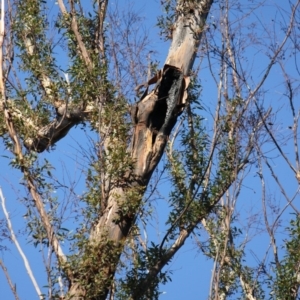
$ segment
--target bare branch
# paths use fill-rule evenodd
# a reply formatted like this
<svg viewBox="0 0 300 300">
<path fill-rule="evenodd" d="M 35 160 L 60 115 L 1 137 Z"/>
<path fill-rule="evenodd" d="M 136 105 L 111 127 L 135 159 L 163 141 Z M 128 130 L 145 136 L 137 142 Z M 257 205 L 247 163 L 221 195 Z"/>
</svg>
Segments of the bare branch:
<svg viewBox="0 0 300 300">
<path fill-rule="evenodd" d="M 18 293 L 17 295 L 16 287 L 12 282 L 7 269 L 3 263 L 1 259 L 0 260 L 0 265 L 4 273 L 11 290 L 14 295 L 15 299 L 18 300 L 19 300 Z"/>
<path fill-rule="evenodd" d="M 284 64 L 280 63 L 281 68 L 284 74 L 286 86 L 287 86 L 287 92 L 288 92 L 287 96 L 289 100 L 290 107 L 293 118 L 293 125 L 292 129 L 293 131 L 294 145 L 295 157 L 297 173 L 296 176 L 297 179 L 300 183 L 300 163 L 299 154 L 298 133 L 298 126 L 300 114 L 300 111 L 296 112 L 294 104 L 294 95 L 293 90 L 292 83 L 285 70 Z"/>
<path fill-rule="evenodd" d="M 260 157 L 258 159 L 259 170 L 259 174 L 258 172 L 261 181 L 262 191 L 262 199 L 263 211 L 264 219 L 267 231 L 269 235 L 271 240 L 271 244 L 273 248 L 273 252 L 276 265 L 277 265 L 277 268 L 280 264 L 279 262 L 277 246 L 274 234 L 274 224 L 272 229 L 269 223 L 268 218 L 266 204 L 266 197 L 265 182 L 262 170 L 262 165 Z"/>
<path fill-rule="evenodd" d="M 295 19 L 296 12 L 298 11 L 298 7 L 300 3 L 300 0 L 297 0 L 297 2 L 294 6 L 291 14 L 290 21 L 286 34 L 283 40 L 280 45 L 275 52 L 269 64 L 268 65 L 266 70 L 261 80 L 257 85 L 251 92 L 249 96 L 250 97 L 252 98 L 254 96 L 264 83 L 268 76 L 272 68 L 275 63 L 277 58 L 281 52 L 284 46 L 288 40 L 292 32 L 293 27 Z"/>
<path fill-rule="evenodd" d="M 22 249 L 14 233 L 10 219 L 9 215 L 6 209 L 5 200 L 5 199 L 3 195 L 1 187 L 0 188 L 0 197 L 2 209 L 4 213 L 8 226 L 8 228 L 10 232 L 12 241 L 13 241 L 19 253 L 23 260 L 26 271 L 27 271 L 28 275 L 32 282 L 36 292 L 40 299 L 43 299 L 42 293 L 38 285 L 34 276 L 27 258 Z"/>
</svg>

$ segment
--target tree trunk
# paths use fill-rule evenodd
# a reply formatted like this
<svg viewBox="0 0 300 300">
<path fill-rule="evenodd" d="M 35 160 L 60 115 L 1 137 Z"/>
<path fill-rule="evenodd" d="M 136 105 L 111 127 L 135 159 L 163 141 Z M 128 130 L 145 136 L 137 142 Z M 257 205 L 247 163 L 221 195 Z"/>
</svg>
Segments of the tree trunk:
<svg viewBox="0 0 300 300">
<path fill-rule="evenodd" d="M 135 164 L 134 170 L 128 177 L 125 185 L 114 187 L 110 192 L 106 207 L 97 224 L 93 227 L 90 237 L 92 244 L 99 245 L 99 262 L 108 260 L 104 257 L 112 255 L 114 259 L 110 264 L 104 263 L 99 263 L 99 271 L 103 276 L 103 286 L 99 287 L 99 295 L 97 299 L 106 299 L 118 262 L 125 240 L 134 222 L 137 208 L 153 172 L 162 157 L 168 138 L 179 116 L 184 108 L 187 96 L 187 90 L 189 82 L 189 74 L 194 62 L 208 13 L 212 4 L 213 0 L 204 0 L 200 1 L 178 1 L 177 12 L 177 17 L 174 27 L 171 46 L 163 69 L 145 85 L 156 83 L 155 87 L 133 106 L 131 113 L 134 124 L 134 131 L 132 139 L 131 154 Z M 127 191 L 131 188 L 136 188 L 139 192 L 135 211 L 125 214 L 120 213 L 122 207 L 128 200 Z M 84 288 L 72 281 L 70 291 L 74 299 L 78 299 L 84 295 Z"/>
</svg>

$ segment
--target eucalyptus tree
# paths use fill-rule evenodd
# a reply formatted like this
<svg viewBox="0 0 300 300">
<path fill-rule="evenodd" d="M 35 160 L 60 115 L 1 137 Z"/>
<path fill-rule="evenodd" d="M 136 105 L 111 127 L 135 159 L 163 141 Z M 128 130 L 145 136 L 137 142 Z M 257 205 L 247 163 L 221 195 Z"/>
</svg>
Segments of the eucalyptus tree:
<svg viewBox="0 0 300 300">
<path fill-rule="evenodd" d="M 271 109 L 265 108 L 259 100 L 264 85 L 272 68 L 281 59 L 289 40 L 295 41 L 299 2 L 290 5 L 289 16 L 282 40 L 274 46 L 268 56 L 268 63 L 260 79 L 253 86 L 241 60 L 244 43 L 236 43 L 231 23 L 231 7 L 239 9 L 239 4 L 223 0 L 213 4 L 213 0 L 161 0 L 166 15 L 157 20 L 163 37 L 171 40 L 168 54 L 161 68 L 136 56 L 129 63 L 135 62 L 134 68 L 121 59 L 139 51 L 144 52 L 144 43 L 132 45 L 127 39 L 131 30 L 135 30 L 128 22 L 123 33 L 113 26 L 119 23 L 107 0 L 95 0 L 88 4 L 83 1 L 57 1 L 58 11 L 51 9 L 51 1 L 29 0 L 25 1 L 9 0 L 1 12 L 1 96 L 0 133 L 6 148 L 12 152 L 11 165 L 22 172 L 24 185 L 30 195 L 23 200 L 27 209 L 28 225 L 33 243 L 47 248 L 55 259 L 50 261 L 48 271 L 49 294 L 39 298 L 60 299 L 155 299 L 159 298 L 159 284 L 167 282 L 169 278 L 165 268 L 188 238 L 200 230 L 205 230 L 209 240 L 209 245 L 199 244 L 201 251 L 215 262 L 209 298 L 214 299 L 225 299 L 238 291 L 248 299 L 262 299 L 264 294 L 263 289 L 268 282 L 274 284 L 272 292 L 279 297 L 297 298 L 298 282 L 286 266 L 297 265 L 300 258 L 292 253 L 291 247 L 298 244 L 297 236 L 287 243 L 289 254 L 285 262 L 274 255 L 278 270 L 266 273 L 263 283 L 259 284 L 257 272 L 243 265 L 244 251 L 234 243 L 239 234 L 233 225 L 235 216 L 234 209 L 247 170 L 257 161 L 260 167 L 270 164 L 262 149 L 266 139 L 286 158 L 280 144 L 270 128 Z M 55 151 L 55 146 L 77 125 L 87 126 L 92 133 L 91 149 L 83 148 L 81 155 L 89 155 L 89 166 L 84 170 L 88 191 L 80 197 L 83 212 L 74 234 L 65 232 L 59 199 L 54 198 L 51 193 L 56 187 L 50 163 L 39 160 L 40 152 Z M 141 238 L 137 220 L 144 212 L 145 201 L 157 188 L 152 178 L 165 152 L 166 156 L 162 169 L 167 174 L 172 186 L 169 199 L 171 209 L 166 221 L 165 235 L 159 243 L 144 243 Z M 199 101 L 201 71 L 193 67 L 197 56 L 208 58 L 208 66 L 216 85 L 216 105 L 214 109 L 212 132 L 203 124 L 204 104 Z M 294 137 L 296 150 L 298 115 L 290 99 L 291 107 L 294 117 Z M 58 57 L 63 50 L 70 64 L 62 67 Z M 219 17 L 213 22 L 206 21 L 213 6 Z M 266 226 L 275 250 L 274 230 L 266 220 Z M 292 277 L 292 287 L 284 279 L 287 273 Z M 217 61 L 219 69 L 216 75 L 212 61 Z M 288 164 L 298 177 L 300 169 Z M 124 49 L 120 49 L 120 42 L 128 43 Z M 63 241 L 68 241 L 69 249 L 63 246 Z M 297 232 L 297 221 L 291 231 Z M 259 172 L 263 187 L 263 172 Z M 135 91 L 127 90 L 135 84 Z M 283 297 L 282 286 L 286 289 Z"/>
</svg>

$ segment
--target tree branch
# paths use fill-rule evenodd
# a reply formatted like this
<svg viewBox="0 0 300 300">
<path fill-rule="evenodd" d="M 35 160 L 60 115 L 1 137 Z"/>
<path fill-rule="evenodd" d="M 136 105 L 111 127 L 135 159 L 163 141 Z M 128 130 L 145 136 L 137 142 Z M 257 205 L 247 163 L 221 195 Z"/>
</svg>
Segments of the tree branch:
<svg viewBox="0 0 300 300">
<path fill-rule="evenodd" d="M 78 45 L 80 52 L 87 67 L 89 71 L 91 71 L 93 66 L 91 61 L 90 56 L 83 42 L 82 37 L 79 31 L 76 15 L 76 13 L 73 0 L 69 0 L 71 7 L 71 26 L 72 30 L 75 35 Z M 67 17 L 69 16 L 69 13 L 66 8 L 64 4 L 63 0 L 58 0 L 58 3 L 61 11 L 64 16 Z"/>
<path fill-rule="evenodd" d="M 2 209 L 4 213 L 8 226 L 9 231 L 11 235 L 11 238 L 15 245 L 19 253 L 23 260 L 25 268 L 28 274 L 28 275 L 32 282 L 36 292 L 41 300 L 42 299 L 43 299 L 42 293 L 38 285 L 34 276 L 27 258 L 22 249 L 14 233 L 10 219 L 9 215 L 6 209 L 5 200 L 4 196 L 3 195 L 1 187 L 0 188 L 0 197 Z"/>
<path fill-rule="evenodd" d="M 3 51 L 4 29 L 4 0 L 1 0 L 1 12 L 0 35 L 0 85 L 1 99 L 2 105 L 4 112 L 4 116 L 9 135 L 13 143 L 14 147 L 14 153 L 20 165 L 22 173 L 23 173 L 26 181 L 28 189 L 34 201 L 39 214 L 46 231 L 49 242 L 51 244 L 58 259 L 62 264 L 66 262 L 66 258 L 54 233 L 54 231 L 48 216 L 43 205 L 41 198 L 34 183 L 34 179 L 28 169 L 24 164 L 24 158 L 21 144 L 18 137 L 10 112 L 8 108 L 6 95 L 5 84 L 5 79 L 3 75 Z"/>
<path fill-rule="evenodd" d="M 4 273 L 11 290 L 14 295 L 15 299 L 18 300 L 19 300 L 19 298 L 16 290 L 16 286 L 14 285 L 13 284 L 10 277 L 7 269 L 3 263 L 1 259 L 0 260 L 0 265 Z"/>
</svg>

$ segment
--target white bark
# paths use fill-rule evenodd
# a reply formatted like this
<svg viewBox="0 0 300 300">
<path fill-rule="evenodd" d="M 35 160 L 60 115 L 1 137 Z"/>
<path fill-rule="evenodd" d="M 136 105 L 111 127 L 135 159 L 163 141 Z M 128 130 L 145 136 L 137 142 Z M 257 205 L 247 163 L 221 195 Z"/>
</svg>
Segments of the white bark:
<svg viewBox="0 0 300 300">
<path fill-rule="evenodd" d="M 15 235 L 10 219 L 9 214 L 6 208 L 4 195 L 3 195 L 1 187 L 0 188 L 0 197 L 2 209 L 4 213 L 7 223 L 9 231 L 11 235 L 11 238 L 24 262 L 24 265 L 29 277 L 32 282 L 36 292 L 38 295 L 40 299 L 43 299 L 42 293 L 40 289 L 34 276 L 28 260 L 19 243 Z"/>
</svg>

